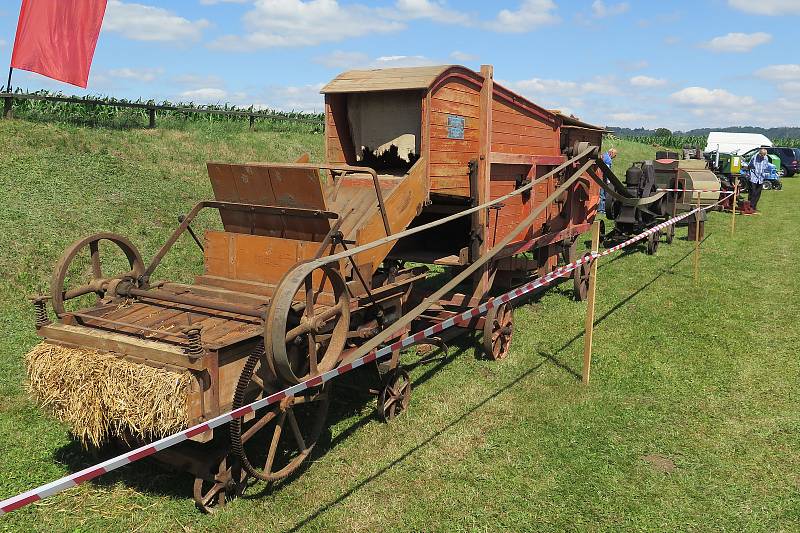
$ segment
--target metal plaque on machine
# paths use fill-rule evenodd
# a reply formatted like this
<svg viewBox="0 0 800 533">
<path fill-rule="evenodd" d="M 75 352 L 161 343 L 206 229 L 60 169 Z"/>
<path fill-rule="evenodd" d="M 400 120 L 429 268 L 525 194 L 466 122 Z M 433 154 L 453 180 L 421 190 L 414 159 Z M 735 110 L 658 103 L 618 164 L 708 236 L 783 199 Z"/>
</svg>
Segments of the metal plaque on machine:
<svg viewBox="0 0 800 533">
<path fill-rule="evenodd" d="M 465 117 L 461 116 L 453 115 L 447 115 L 448 139 L 464 139 Z"/>
</svg>

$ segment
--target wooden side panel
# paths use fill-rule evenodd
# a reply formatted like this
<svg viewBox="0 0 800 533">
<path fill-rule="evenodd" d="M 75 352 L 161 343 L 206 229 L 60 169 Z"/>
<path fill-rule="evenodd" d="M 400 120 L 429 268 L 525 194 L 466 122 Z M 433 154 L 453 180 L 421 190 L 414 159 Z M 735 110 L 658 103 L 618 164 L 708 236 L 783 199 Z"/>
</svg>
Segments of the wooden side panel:
<svg viewBox="0 0 800 533">
<path fill-rule="evenodd" d="M 330 164 L 354 164 L 355 156 L 347 115 L 347 94 L 325 94 L 325 136 L 326 162 Z"/>
<path fill-rule="evenodd" d="M 238 280 L 272 284 L 276 284 L 285 273 L 300 260 L 300 245 L 301 241 L 264 236 L 214 231 L 207 231 L 205 235 L 205 275 Z"/>
<path fill-rule="evenodd" d="M 430 113 L 430 190 L 434 193 L 468 197 L 470 193 L 469 184 L 469 162 L 478 158 L 480 106 L 480 91 L 472 85 L 458 80 L 452 80 L 440 86 L 431 94 Z M 448 126 L 448 114 L 464 118 L 463 139 L 450 138 Z"/>
<path fill-rule="evenodd" d="M 384 201 L 392 234 L 405 230 L 418 213 L 427 196 L 426 185 L 427 180 L 425 175 L 426 163 L 425 159 L 419 159 L 403 180 Z M 369 219 L 363 223 L 357 233 L 357 245 L 367 244 L 386 236 L 379 210 L 376 208 L 370 212 Z M 364 265 L 371 264 L 373 271 L 378 267 L 397 241 L 357 254 L 357 265 Z"/>
<path fill-rule="evenodd" d="M 492 209 L 489 213 L 489 223 L 488 238 L 489 246 L 493 246 L 511 232 L 531 211 L 531 193 L 524 193 L 503 201 L 501 209 Z M 531 167 L 527 165 L 492 165 L 490 185 L 490 199 L 493 200 L 512 192 L 517 188 L 518 182 L 527 179 Z M 531 232 L 528 228 L 517 235 L 513 242 L 527 240 Z"/>
<path fill-rule="evenodd" d="M 532 113 L 501 99 L 495 94 L 492 104 L 493 114 L 492 152 L 531 155 L 560 155 L 560 146 L 558 129 L 547 123 Z"/>
</svg>

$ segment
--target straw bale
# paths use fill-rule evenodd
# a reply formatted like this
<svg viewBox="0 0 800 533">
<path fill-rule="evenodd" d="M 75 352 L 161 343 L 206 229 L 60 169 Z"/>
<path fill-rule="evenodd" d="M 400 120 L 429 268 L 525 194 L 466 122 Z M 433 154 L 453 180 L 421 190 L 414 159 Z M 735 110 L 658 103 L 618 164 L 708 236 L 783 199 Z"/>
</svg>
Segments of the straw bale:
<svg viewBox="0 0 800 533">
<path fill-rule="evenodd" d="M 87 349 L 74 348 L 43 342 L 33 348 L 25 357 L 29 391 L 37 403 L 67 425 L 76 438 L 85 446 L 98 446 L 112 437 L 141 439 L 145 440 L 162 437 L 188 427 L 188 401 L 191 379 L 189 372 L 180 373 L 128 361 L 115 354 Z"/>
</svg>

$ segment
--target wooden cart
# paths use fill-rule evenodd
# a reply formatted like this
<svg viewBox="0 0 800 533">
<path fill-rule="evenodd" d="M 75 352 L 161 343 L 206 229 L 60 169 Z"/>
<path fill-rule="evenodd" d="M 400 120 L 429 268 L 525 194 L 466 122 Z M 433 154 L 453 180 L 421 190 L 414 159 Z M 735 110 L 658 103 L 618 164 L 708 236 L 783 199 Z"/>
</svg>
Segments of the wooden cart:
<svg viewBox="0 0 800 533">
<path fill-rule="evenodd" d="M 589 227 L 596 213 L 598 189 L 588 169 L 599 148 L 603 130 L 538 106 L 493 82 L 491 66 L 474 72 L 461 66 L 345 72 L 324 88 L 326 107 L 326 162 L 207 164 L 215 199 L 196 204 L 147 266 L 131 241 L 110 233 L 97 234 L 73 243 L 56 266 L 49 298 L 58 320 L 48 320 L 45 297 L 36 301 L 38 332 L 47 342 L 108 352 L 135 363 L 189 372 L 193 382 L 187 402 L 190 424 L 196 424 L 342 364 L 371 342 L 397 340 L 486 300 L 494 290 L 513 287 L 550 272 L 560 259 L 576 259 L 576 238 Z M 199 508 L 209 511 L 243 489 L 247 476 L 271 482 L 288 476 L 310 454 L 324 426 L 330 389 L 319 387 L 233 423 L 226 430 L 195 435 L 192 443 L 160 452 L 156 457 L 191 471 L 196 476 L 194 497 Z M 206 232 L 203 239 L 204 270 L 191 284 L 152 281 L 161 261 L 203 209 L 219 210 L 223 228 Z M 451 331 L 483 330 L 486 353 L 495 360 L 506 356 L 513 331 L 513 309 L 506 304 Z M 408 406 L 410 384 L 397 352 L 382 368 L 378 402 L 379 414 L 388 421 Z M 431 264 L 471 274 L 468 286 L 444 286 L 447 296 L 431 298 L 417 283 L 428 277 L 428 268 L 409 264 Z M 126 254 L 131 270 L 120 273 L 104 272 L 99 243 L 114 242 Z M 91 279 L 77 286 L 68 284 L 70 266 L 81 253 L 91 256 Z M 88 308 L 70 309 L 71 300 L 95 292 L 98 302 Z M 588 269 L 575 271 L 576 297 L 585 297 Z"/>
</svg>

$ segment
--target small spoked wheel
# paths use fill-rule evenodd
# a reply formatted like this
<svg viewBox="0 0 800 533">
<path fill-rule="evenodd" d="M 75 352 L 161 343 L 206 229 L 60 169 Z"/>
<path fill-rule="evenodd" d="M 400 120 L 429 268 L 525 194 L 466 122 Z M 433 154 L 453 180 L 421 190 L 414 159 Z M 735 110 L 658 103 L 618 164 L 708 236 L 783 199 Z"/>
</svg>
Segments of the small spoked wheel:
<svg viewBox="0 0 800 533">
<path fill-rule="evenodd" d="M 98 300 L 104 296 L 109 289 L 125 280 L 135 285 L 144 273 L 145 269 L 141 255 L 136 247 L 126 238 L 117 234 L 104 232 L 91 235 L 73 242 L 65 251 L 57 263 L 51 279 L 51 295 L 53 309 L 58 317 L 62 317 L 66 312 L 64 305 L 65 301 L 93 293 L 97 295 Z M 100 245 L 104 240 L 115 245 L 125 254 L 130 270 L 110 277 L 103 270 L 100 249 Z M 88 252 L 89 265 L 84 269 L 88 272 L 75 272 L 81 268 L 74 265 L 84 250 Z M 68 283 L 73 287 L 67 287 Z"/>
<path fill-rule="evenodd" d="M 672 224 L 665 230 L 666 238 L 666 243 L 671 245 L 674 240 L 675 232 L 675 226 L 676 225 Z"/>
<path fill-rule="evenodd" d="M 513 336 L 514 324 L 514 320 L 513 307 L 508 303 L 503 303 L 487 311 L 484 324 L 483 339 L 483 347 L 486 354 L 494 360 L 500 360 L 506 358 L 508 354 Z"/>
<path fill-rule="evenodd" d="M 573 270 L 573 279 L 574 283 L 573 292 L 575 300 L 580 301 L 586 300 L 588 293 L 591 268 L 591 261 L 584 261 Z"/>
<path fill-rule="evenodd" d="M 349 294 L 345 281 L 337 270 L 326 265 L 312 270 L 307 263 L 302 263 L 285 275 L 275 290 L 265 326 L 265 343 L 268 363 L 275 374 L 288 383 L 294 384 L 332 369 L 338 364 L 346 342 L 350 323 L 350 305 Z"/>
<path fill-rule="evenodd" d="M 204 513 L 210 514 L 223 507 L 226 501 L 242 494 L 243 490 L 246 485 L 240 469 L 227 467 L 227 462 L 224 458 L 220 464 L 218 473 L 214 476 L 196 477 L 193 486 L 193 497 L 196 507 Z"/>
<path fill-rule="evenodd" d="M 329 407 L 329 387 L 319 387 L 305 391 L 302 395 L 288 398 L 255 412 L 253 418 L 248 420 L 237 419 L 230 422 L 231 447 L 233 454 L 237 456 L 245 472 L 260 480 L 271 482 L 280 480 L 292 474 L 311 453 L 322 432 Z M 272 374 L 266 362 L 263 350 L 260 346 L 248 359 L 237 384 L 233 405 L 235 409 L 279 391 L 282 387 Z"/>
<path fill-rule="evenodd" d="M 656 255 L 660 241 L 661 235 L 661 230 L 658 230 L 648 236 L 647 241 L 647 255 Z"/>
<path fill-rule="evenodd" d="M 384 384 L 379 393 L 377 401 L 377 408 L 378 414 L 384 422 L 389 422 L 398 416 L 406 410 L 410 402 L 412 387 L 410 378 L 407 372 L 399 367 L 388 372 L 384 378 Z"/>
</svg>

